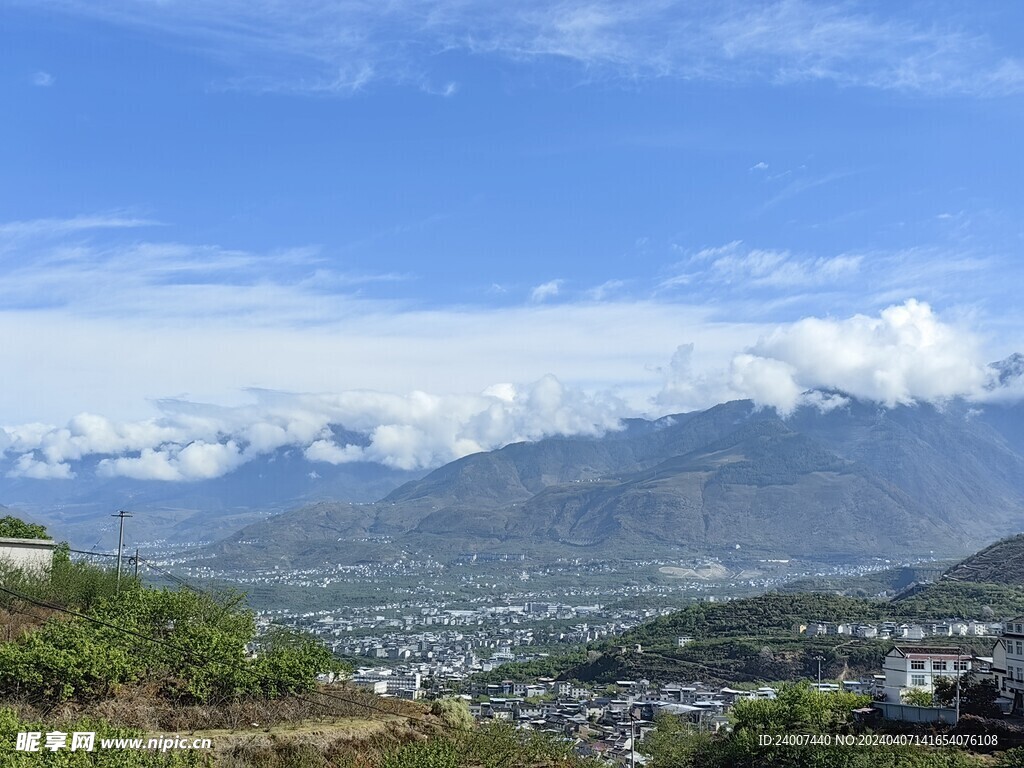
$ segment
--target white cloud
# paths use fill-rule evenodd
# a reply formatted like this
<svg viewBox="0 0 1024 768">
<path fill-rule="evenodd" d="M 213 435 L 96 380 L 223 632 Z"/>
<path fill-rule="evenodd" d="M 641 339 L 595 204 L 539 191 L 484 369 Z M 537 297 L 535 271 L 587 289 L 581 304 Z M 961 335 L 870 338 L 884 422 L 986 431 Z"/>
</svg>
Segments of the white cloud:
<svg viewBox="0 0 1024 768">
<path fill-rule="evenodd" d="M 41 87 L 51 87 L 55 82 L 55 78 L 50 73 L 43 71 L 37 71 L 31 76 L 31 81 L 34 86 Z"/>
<path fill-rule="evenodd" d="M 856 315 L 843 319 L 810 317 L 759 332 L 752 326 L 722 327 L 679 324 L 674 332 L 695 331 L 694 342 L 677 346 L 666 369 L 648 366 L 644 383 L 663 376 L 664 386 L 649 408 L 638 409 L 610 392 L 568 385 L 548 374 L 527 385 L 504 382 L 484 387 L 476 394 L 396 393 L 364 389 L 322 394 L 296 394 L 263 390 L 249 390 L 247 403 L 217 406 L 177 399 L 158 401 L 161 415 L 136 421 L 116 421 L 91 413 L 78 415 L 61 427 L 35 423 L 2 428 L 0 443 L 15 463 L 9 474 L 20 477 L 71 478 L 70 461 L 97 456 L 100 475 L 187 482 L 217 477 L 281 447 L 297 447 L 310 461 L 337 464 L 366 460 L 408 470 L 433 467 L 468 454 L 550 435 L 599 434 L 616 428 L 620 418 L 643 411 L 654 416 L 673 408 L 697 409 L 730 399 L 748 398 L 786 413 L 806 403 L 827 411 L 846 402 L 828 389 L 891 406 L 920 400 L 937 401 L 956 396 L 992 398 L 1007 394 L 985 390 L 992 378 L 976 339 L 961 327 L 939 318 L 926 303 L 910 300 L 872 316 Z M 635 316 L 642 306 L 601 305 L 624 323 L 633 322 L 623 339 L 637 345 L 651 329 Z M 339 443 L 331 426 L 337 424 L 366 436 L 367 444 Z M 615 320 L 595 313 L 605 325 L 597 337 L 605 346 L 617 329 Z M 549 333 L 571 315 L 545 308 L 554 315 L 540 328 Z M 571 363 L 573 345 L 558 345 L 555 351 L 563 367 Z M 593 326 L 582 322 L 580 340 L 594 340 Z M 628 390 L 621 377 L 608 390 Z M 517 339 L 524 328 L 513 323 Z M 616 355 L 627 354 L 625 346 L 619 346 Z"/>
<path fill-rule="evenodd" d="M 143 449 L 138 457 L 123 457 L 100 460 L 97 469 L 98 474 L 109 477 L 120 476 L 143 480 L 188 481 L 204 480 L 219 477 L 235 469 L 245 462 L 236 442 L 230 439 L 225 443 L 213 443 L 197 440 L 184 446 L 170 445 Z"/>
<path fill-rule="evenodd" d="M 319 395 L 253 392 L 257 402 L 244 406 L 220 407 L 177 401 L 163 403 L 164 417 L 139 423 L 120 425 L 90 414 L 73 418 L 68 427 L 5 427 L 9 454 L 20 454 L 11 475 L 29 477 L 71 477 L 67 461 L 99 455 L 98 471 L 101 476 L 172 481 L 192 481 L 220 477 L 256 457 L 286 446 L 299 447 L 308 460 L 336 464 L 358 461 L 371 461 L 404 469 L 433 467 L 468 454 L 556 434 L 599 434 L 617 427 L 620 418 L 632 412 L 626 405 L 612 396 L 588 393 L 565 386 L 551 375 L 526 386 L 500 384 L 478 395 L 433 395 L 417 391 L 403 396 L 380 392 L 358 391 Z M 336 444 L 330 426 L 339 425 L 368 435 L 369 445 Z"/>
<path fill-rule="evenodd" d="M 654 403 L 662 409 L 682 411 L 698 410 L 712 404 L 737 398 L 737 393 L 729 384 L 725 371 L 729 364 L 728 360 L 722 361 L 700 360 L 698 345 L 692 342 L 677 346 L 667 368 L 659 369 L 664 378 L 663 388 L 654 398 Z M 732 354 L 733 350 L 729 350 L 726 354 Z"/>
<path fill-rule="evenodd" d="M 530 299 L 532 302 L 539 303 L 555 297 L 559 295 L 560 289 L 564 281 L 559 279 L 546 282 L 535 287 L 531 290 Z"/>
<path fill-rule="evenodd" d="M 800 400 L 802 392 L 812 389 L 837 389 L 854 396 L 891 406 L 918 401 L 937 401 L 954 396 L 980 396 L 991 375 L 981 358 L 978 342 L 970 332 L 941 321 L 926 303 L 911 300 L 885 309 L 876 317 L 857 315 L 844 320 L 809 318 L 775 329 L 734 360 L 731 383 L 735 390 L 788 413 Z"/>
<path fill-rule="evenodd" d="M 336 465 L 366 460 L 362 446 L 348 444 L 342 447 L 329 440 L 325 439 L 315 441 L 305 449 L 304 454 L 309 461 L 322 462 Z"/>
<path fill-rule="evenodd" d="M 677 349 L 668 368 L 662 371 L 664 385 L 654 401 L 663 408 L 694 409 L 731 399 L 748 398 L 763 406 L 772 406 L 785 414 L 802 405 L 811 405 L 825 411 L 845 405 L 847 395 L 889 406 L 925 401 L 939 402 L 960 396 L 971 400 L 1018 399 L 1024 392 L 1015 380 L 1005 387 L 992 387 L 994 373 L 978 337 L 964 325 L 940 318 L 927 303 L 911 299 L 883 310 L 874 316 L 859 314 L 843 319 L 810 317 L 774 327 L 722 365 L 693 362 L 698 345 L 686 343 Z"/>
<path fill-rule="evenodd" d="M 785 361 L 748 354 L 741 354 L 734 358 L 730 374 L 730 383 L 737 392 L 759 404 L 773 406 L 783 413 L 790 413 L 799 402 L 802 390 L 796 379 L 797 370 Z"/>
<path fill-rule="evenodd" d="M 160 222 L 119 213 L 95 214 L 80 215 L 68 218 L 47 218 L 0 223 L 0 246 L 16 244 L 20 244 L 21 238 L 36 237 L 34 238 L 57 237 L 78 232 L 93 230 L 134 228 L 153 226 L 158 226 Z"/>
<path fill-rule="evenodd" d="M 98 472 L 101 476 L 115 477 L 120 476 L 136 479 L 149 480 L 178 481 L 183 479 L 181 474 L 172 462 L 171 457 L 167 452 L 151 448 L 144 448 L 138 457 L 124 457 L 113 459 L 104 459 L 99 463 Z"/>
<path fill-rule="evenodd" d="M 623 291 L 627 285 L 626 281 L 615 279 L 611 279 L 587 291 L 587 296 L 595 301 L 603 301 L 614 295 Z"/>
<path fill-rule="evenodd" d="M 31 454 L 25 454 L 18 457 L 14 467 L 6 473 L 9 478 L 24 478 L 44 480 L 58 479 L 62 480 L 73 479 L 75 475 L 69 465 L 61 463 L 50 463 L 34 459 Z"/>
<path fill-rule="evenodd" d="M 559 280 L 535 288 L 536 302 L 515 306 L 416 307 L 360 295 L 350 287 L 372 277 L 332 273 L 310 247 L 269 254 L 176 243 L 96 241 L 96 232 L 148 224 L 130 216 L 104 215 L 0 224 L 0 322 L 5 370 L 11 371 L 0 397 L 0 446 L 18 476 L 68 476 L 75 461 L 96 456 L 105 475 L 186 480 L 211 478 L 284 446 L 296 447 L 316 462 L 376 461 L 398 467 L 431 467 L 469 453 L 550 434 L 591 434 L 613 428 L 622 415 L 703 408 L 731 398 L 746 397 L 787 410 L 807 400 L 806 390 L 833 388 L 888 404 L 977 393 L 987 359 L 971 336 L 915 300 L 892 306 L 875 316 L 808 318 L 781 325 L 716 319 L 730 314 L 749 318 L 773 302 L 793 301 L 806 314 L 807 301 L 781 289 L 796 286 L 849 303 L 865 289 L 848 285 L 868 272 L 857 254 L 823 257 L 747 247 L 738 241 L 701 251 L 677 267 L 686 270 L 664 281 L 692 288 L 693 305 L 637 298 L 614 280 L 576 297 L 562 295 Z M 902 299 L 936 273 L 958 275 L 980 269 L 977 258 L 940 259 L 930 253 L 873 257 L 872 274 L 885 272 L 881 287 Z M 342 445 L 329 428 L 334 423 L 367 435 L 368 445 Z M 817 397 L 818 408 L 835 407 L 840 400 Z"/>
</svg>

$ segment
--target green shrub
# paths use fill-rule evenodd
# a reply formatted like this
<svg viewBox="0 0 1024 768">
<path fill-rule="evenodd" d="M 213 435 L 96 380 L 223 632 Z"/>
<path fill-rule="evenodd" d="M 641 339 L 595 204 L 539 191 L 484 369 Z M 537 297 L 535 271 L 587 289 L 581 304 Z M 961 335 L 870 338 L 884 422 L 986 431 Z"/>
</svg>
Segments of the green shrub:
<svg viewBox="0 0 1024 768">
<path fill-rule="evenodd" d="M 341 668 L 328 650 L 315 640 L 293 633 L 274 633 L 258 641 L 258 658 L 246 658 L 246 645 L 256 640 L 253 612 L 240 607 L 241 597 L 233 594 L 219 599 L 182 589 L 174 591 L 134 587 L 117 596 L 98 599 L 89 613 L 97 622 L 78 617 L 55 616 L 17 641 L 0 645 L 0 694 L 25 695 L 40 701 L 87 700 L 107 697 L 121 685 L 143 681 L 155 683 L 163 696 L 184 702 L 217 702 L 250 695 L 272 697 L 313 689 L 317 673 Z"/>
<path fill-rule="evenodd" d="M 116 727 L 103 720 L 91 718 L 82 718 L 65 722 L 57 721 L 44 723 L 21 720 L 13 709 L 0 707 L 0 764 L 5 768 L 33 768 L 45 766 L 49 768 L 212 768 L 213 756 L 204 750 L 173 750 L 166 753 L 146 750 L 102 748 L 101 739 L 143 737 L 142 731 Z M 95 732 L 95 739 L 93 751 L 62 749 L 50 752 L 44 749 L 34 752 L 15 750 L 18 732 L 38 732 L 42 734 L 59 730 L 68 734 L 76 732 Z"/>
</svg>

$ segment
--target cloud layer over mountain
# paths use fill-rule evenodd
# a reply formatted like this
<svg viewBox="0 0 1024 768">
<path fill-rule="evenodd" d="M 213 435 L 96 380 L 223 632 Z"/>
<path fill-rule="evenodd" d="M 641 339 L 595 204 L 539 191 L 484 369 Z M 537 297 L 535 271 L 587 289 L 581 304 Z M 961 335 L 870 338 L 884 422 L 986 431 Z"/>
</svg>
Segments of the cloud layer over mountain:
<svg viewBox="0 0 1024 768">
<path fill-rule="evenodd" d="M 253 390 L 256 402 L 248 406 L 224 407 L 170 400 L 158 403 L 163 416 L 145 421 L 118 422 L 93 414 L 79 414 L 62 427 L 32 424 L 3 428 L 4 453 L 17 458 L 10 476 L 43 479 L 72 478 L 71 462 L 92 456 L 102 457 L 96 469 L 100 475 L 171 481 L 208 479 L 226 474 L 252 458 L 289 446 L 303 450 L 309 460 L 336 464 L 354 461 L 373 461 L 406 470 L 435 466 L 467 454 L 555 434 L 599 434 L 616 427 L 627 408 L 615 397 L 567 388 L 551 375 L 525 386 L 499 385 L 477 395 L 437 396 L 417 391 L 406 396 L 358 390 L 332 395 L 299 395 Z M 337 425 L 366 436 L 366 440 L 339 442 L 330 426 Z"/>
<path fill-rule="evenodd" d="M 8 476 L 44 479 L 67 479 L 75 476 L 71 463 L 94 456 L 99 475 L 174 481 L 200 480 L 221 476 L 255 457 L 289 446 L 303 451 L 309 461 L 337 464 L 367 460 L 406 470 L 433 467 L 468 454 L 551 435 L 593 435 L 617 428 L 622 418 L 639 411 L 612 392 L 596 392 L 564 384 L 552 374 L 528 384 L 499 383 L 479 393 L 438 395 L 415 391 L 405 395 L 365 390 L 326 394 L 296 394 L 250 389 L 251 404 L 221 407 L 174 398 L 157 402 L 161 416 L 145 420 L 119 421 L 83 412 L 61 427 L 36 423 L 4 427 L 0 436 L 4 453 L 13 461 Z M 939 319 L 928 304 L 912 300 L 883 309 L 877 316 L 855 315 L 844 319 L 811 317 L 774 327 L 734 354 L 725 367 L 694 368 L 694 344 L 681 345 L 666 372 L 666 386 L 650 402 L 646 414 L 703 407 L 725 400 L 747 398 L 786 414 L 802 404 L 831 409 L 846 402 L 840 393 L 890 406 L 958 397 L 989 399 L 1020 391 L 1019 381 L 1005 381 L 993 390 L 999 372 L 983 363 L 979 343 L 971 332 Z M 335 426 L 364 437 L 339 440 Z"/>
</svg>

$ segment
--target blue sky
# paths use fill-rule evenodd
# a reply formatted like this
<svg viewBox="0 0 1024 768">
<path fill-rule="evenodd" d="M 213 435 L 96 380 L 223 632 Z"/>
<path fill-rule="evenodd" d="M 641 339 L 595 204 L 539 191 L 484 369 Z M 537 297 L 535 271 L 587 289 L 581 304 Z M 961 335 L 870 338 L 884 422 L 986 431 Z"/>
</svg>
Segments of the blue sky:
<svg viewBox="0 0 1024 768">
<path fill-rule="evenodd" d="M 982 392 L 986 363 L 1021 348 L 1022 126 L 1024 8 L 1012 3 L 762 3 L 418 2 L 60 0 L 9 4 L 0 27 L 0 94 L 9 108 L 0 126 L 0 325 L 3 366 L 19 373 L 0 398 L 10 456 L 41 463 L 38 476 L 68 476 L 54 443 L 81 436 L 77 451 L 140 459 L 144 448 L 165 453 L 170 467 L 189 444 L 234 445 L 236 462 L 253 442 L 246 429 L 265 422 L 284 430 L 286 443 L 306 448 L 324 437 L 325 419 L 345 419 L 415 451 L 400 458 L 384 449 L 370 457 L 413 467 L 553 431 L 599 431 L 624 413 L 660 414 L 741 396 L 792 409 L 808 387 L 833 387 L 889 403 Z M 101 417 L 117 439 L 93 441 L 88 421 L 70 422 L 83 411 Z M 183 404 L 212 403 L 204 428 L 182 421 Z M 266 392 L 292 393 L 287 415 L 269 415 Z M 288 432 L 295 413 L 307 414 L 308 429 Z M 318 454 L 342 459 L 346 446 L 324 445 Z"/>
</svg>

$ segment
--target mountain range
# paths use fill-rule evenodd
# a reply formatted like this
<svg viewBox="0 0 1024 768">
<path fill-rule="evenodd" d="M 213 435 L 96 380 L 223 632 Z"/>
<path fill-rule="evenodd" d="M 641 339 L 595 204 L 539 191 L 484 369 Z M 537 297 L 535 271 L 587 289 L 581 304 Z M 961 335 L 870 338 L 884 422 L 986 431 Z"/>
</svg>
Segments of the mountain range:
<svg viewBox="0 0 1024 768">
<path fill-rule="evenodd" d="M 420 477 L 425 473 L 396 469 L 372 462 L 355 462 L 337 465 L 306 460 L 301 449 L 283 447 L 269 454 L 259 456 L 221 477 L 191 482 L 173 482 L 102 476 L 97 470 L 97 457 L 70 462 L 75 479 L 39 479 L 5 476 L 0 465 L 0 501 L 16 514 L 44 523 L 56 538 L 69 540 L 77 546 L 110 550 L 117 544 L 116 522 L 109 516 L 120 508 L 131 511 L 136 517 L 126 524 L 126 535 L 144 545 L 163 540 L 169 543 L 216 541 L 257 520 L 321 500 L 375 501 L 404 482 Z M 342 438 L 351 442 L 366 438 L 346 432 Z"/>
<path fill-rule="evenodd" d="M 1024 528 L 1024 407 L 1017 404 L 986 406 L 959 401 L 889 407 L 829 392 L 840 405 L 827 410 L 807 405 L 785 416 L 747 401 L 727 402 L 704 411 L 623 422 L 621 429 L 598 437 L 554 437 L 467 456 L 400 486 L 375 503 L 316 503 L 252 524 L 214 546 L 213 551 L 226 564 L 269 564 L 293 567 L 426 556 L 447 560 L 473 555 L 621 558 L 744 555 L 750 557 L 850 558 L 920 556 L 958 556 Z"/>
</svg>

